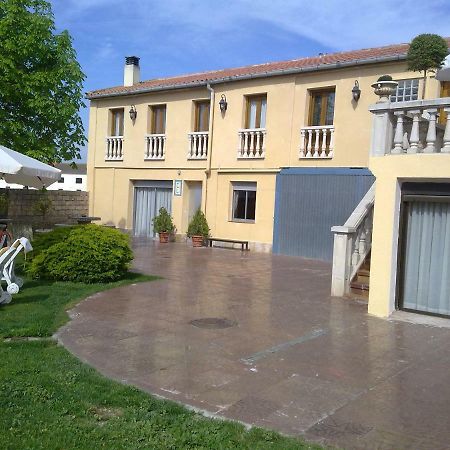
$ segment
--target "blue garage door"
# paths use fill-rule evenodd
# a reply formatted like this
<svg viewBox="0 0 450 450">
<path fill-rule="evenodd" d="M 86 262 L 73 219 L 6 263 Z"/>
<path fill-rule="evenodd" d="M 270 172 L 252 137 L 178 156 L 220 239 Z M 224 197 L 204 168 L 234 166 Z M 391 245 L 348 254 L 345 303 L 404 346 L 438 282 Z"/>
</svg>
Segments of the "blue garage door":
<svg viewBox="0 0 450 450">
<path fill-rule="evenodd" d="M 288 168 L 282 170 L 277 176 L 274 225 L 273 248 L 274 253 L 331 261 L 333 248 L 333 238 L 330 227 L 337 225 L 343 225 L 354 209 L 376 179 L 368 169 L 339 168 L 319 169 Z"/>
</svg>

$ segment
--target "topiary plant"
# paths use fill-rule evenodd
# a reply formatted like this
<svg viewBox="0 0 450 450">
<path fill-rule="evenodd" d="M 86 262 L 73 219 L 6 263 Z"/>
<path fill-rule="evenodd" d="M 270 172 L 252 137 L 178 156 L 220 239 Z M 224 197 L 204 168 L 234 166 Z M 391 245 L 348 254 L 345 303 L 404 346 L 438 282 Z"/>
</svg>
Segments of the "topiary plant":
<svg viewBox="0 0 450 450">
<path fill-rule="evenodd" d="M 205 238 L 209 236 L 210 229 L 207 222 L 206 218 L 202 211 L 199 208 L 195 213 L 190 222 L 188 226 L 187 235 L 188 237 L 197 236 L 201 236 Z"/>
<path fill-rule="evenodd" d="M 423 72 L 422 100 L 424 98 L 427 75 L 427 71 L 440 69 L 444 60 L 448 54 L 448 45 L 445 39 L 438 35 L 434 34 L 420 34 L 413 39 L 411 43 L 407 54 L 408 70 L 414 71 Z"/>
<path fill-rule="evenodd" d="M 69 227 L 71 231 L 65 230 L 66 237 L 62 240 L 49 246 L 34 257 L 27 271 L 34 278 L 40 278 L 56 280 L 90 283 L 114 281 L 123 277 L 126 273 L 133 256 L 129 244 L 129 237 L 118 230 L 92 224 L 75 227 Z M 59 229 L 47 234 L 62 233 Z"/>
<path fill-rule="evenodd" d="M 164 232 L 169 233 L 173 233 L 175 230 L 175 226 L 173 222 L 172 218 L 168 212 L 163 206 L 159 210 L 159 214 L 152 219 L 153 228 L 156 233 L 160 233 Z"/>
<path fill-rule="evenodd" d="M 380 76 L 377 80 L 377 82 L 384 81 L 393 81 L 393 80 L 392 76 L 388 75 L 384 75 Z"/>
</svg>

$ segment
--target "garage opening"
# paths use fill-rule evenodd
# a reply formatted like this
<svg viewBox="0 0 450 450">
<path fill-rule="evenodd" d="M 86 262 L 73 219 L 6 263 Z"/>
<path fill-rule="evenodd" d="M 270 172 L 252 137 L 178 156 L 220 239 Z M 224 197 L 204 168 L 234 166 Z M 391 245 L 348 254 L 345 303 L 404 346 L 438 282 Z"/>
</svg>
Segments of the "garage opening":
<svg viewBox="0 0 450 450">
<path fill-rule="evenodd" d="M 401 241 L 399 263 L 399 300 L 398 305 L 400 309 L 428 314 L 450 317 L 450 184 L 440 183 L 404 183 L 402 190 L 402 208 Z"/>
<path fill-rule="evenodd" d="M 156 238 L 156 234 L 153 229 L 152 219 L 157 215 L 160 208 L 164 206 L 171 215 L 172 211 L 172 205 L 173 181 L 138 181 L 134 183 L 134 235 L 140 237 Z"/>
</svg>

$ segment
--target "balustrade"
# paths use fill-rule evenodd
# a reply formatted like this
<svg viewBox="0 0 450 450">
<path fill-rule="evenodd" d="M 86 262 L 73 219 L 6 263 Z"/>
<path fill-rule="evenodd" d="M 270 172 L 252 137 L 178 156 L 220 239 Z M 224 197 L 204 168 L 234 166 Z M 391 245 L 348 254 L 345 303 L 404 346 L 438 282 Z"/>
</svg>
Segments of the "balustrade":
<svg viewBox="0 0 450 450">
<path fill-rule="evenodd" d="M 144 160 L 165 160 L 165 146 L 166 138 L 165 134 L 150 134 L 145 136 L 145 151 Z"/>
<path fill-rule="evenodd" d="M 187 159 L 195 159 L 202 160 L 207 159 L 209 132 L 192 132 L 188 134 L 188 142 L 189 140 Z"/>
<path fill-rule="evenodd" d="M 260 128 L 255 129 L 245 129 L 239 130 L 238 134 L 239 136 L 238 153 L 237 157 L 240 159 L 263 159 L 265 156 L 266 129 Z"/>
<path fill-rule="evenodd" d="M 333 158 L 334 150 L 334 128 L 333 124 L 328 126 L 312 126 L 301 128 L 300 149 L 299 158 L 309 158 L 328 159 Z"/>
<path fill-rule="evenodd" d="M 106 144 L 105 161 L 123 161 L 123 142 L 124 140 L 122 136 L 107 136 L 106 139 Z"/>
</svg>

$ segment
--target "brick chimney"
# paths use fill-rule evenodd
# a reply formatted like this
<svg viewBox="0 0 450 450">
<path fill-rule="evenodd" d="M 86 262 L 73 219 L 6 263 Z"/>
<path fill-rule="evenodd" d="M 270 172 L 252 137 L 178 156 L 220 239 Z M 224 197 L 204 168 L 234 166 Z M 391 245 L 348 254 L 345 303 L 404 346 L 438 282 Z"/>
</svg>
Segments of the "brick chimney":
<svg viewBox="0 0 450 450">
<path fill-rule="evenodd" d="M 135 56 L 129 56 L 125 58 L 124 79 L 124 86 L 131 86 L 140 82 L 140 71 L 139 62 L 140 58 Z"/>
</svg>

